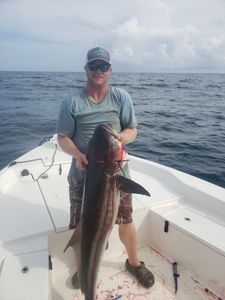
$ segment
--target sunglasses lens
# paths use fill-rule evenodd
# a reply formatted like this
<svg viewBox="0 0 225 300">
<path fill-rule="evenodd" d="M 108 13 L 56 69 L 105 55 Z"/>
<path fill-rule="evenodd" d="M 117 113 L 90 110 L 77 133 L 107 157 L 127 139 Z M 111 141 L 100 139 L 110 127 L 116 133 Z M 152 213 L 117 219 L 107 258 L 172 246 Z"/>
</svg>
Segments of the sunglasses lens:
<svg viewBox="0 0 225 300">
<path fill-rule="evenodd" d="M 106 65 L 102 65 L 101 64 L 100 69 L 102 72 L 106 72 L 109 71 L 110 65 L 104 64 Z"/>
<path fill-rule="evenodd" d="M 93 72 L 98 70 L 99 68 L 101 72 L 105 72 L 109 71 L 110 67 L 111 66 L 107 64 L 101 65 L 99 65 L 94 63 L 90 63 L 89 65 L 88 63 L 88 67 L 90 71 L 94 71 Z"/>
<path fill-rule="evenodd" d="M 98 69 L 98 65 L 96 64 L 88 64 L 88 67 L 90 71 L 96 71 Z"/>
</svg>

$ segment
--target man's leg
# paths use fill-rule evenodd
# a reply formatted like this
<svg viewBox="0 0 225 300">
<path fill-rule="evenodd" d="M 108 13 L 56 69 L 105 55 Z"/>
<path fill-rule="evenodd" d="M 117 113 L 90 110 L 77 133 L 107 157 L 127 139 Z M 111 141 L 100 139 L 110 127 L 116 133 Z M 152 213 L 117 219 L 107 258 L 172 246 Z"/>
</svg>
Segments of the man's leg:
<svg viewBox="0 0 225 300">
<path fill-rule="evenodd" d="M 140 264 L 140 262 L 137 255 L 137 235 L 135 226 L 133 222 L 132 223 L 126 224 L 119 224 L 119 236 L 126 249 L 128 257 L 129 263 L 134 266 L 139 266 Z"/>
<path fill-rule="evenodd" d="M 133 210 L 132 207 L 132 198 L 131 194 L 121 192 L 120 205 L 117 218 L 117 222 L 116 222 L 119 226 L 119 235 L 121 240 L 125 247 L 127 252 L 128 258 L 125 263 L 126 268 L 132 275 L 136 277 L 139 282 L 146 288 L 150 288 L 154 283 L 154 275 L 146 268 L 144 263 L 138 259 L 137 248 L 137 234 L 135 226 L 133 222 L 132 215 Z"/>
<path fill-rule="evenodd" d="M 81 208 L 83 189 L 83 184 L 79 183 L 77 183 L 75 179 L 72 177 L 68 176 L 69 189 L 70 207 L 70 218 L 69 229 L 74 229 L 76 228 L 78 224 L 80 219 Z M 78 274 L 79 273 L 75 272 L 72 277 L 71 280 L 72 286 L 76 289 L 80 289 L 80 283 L 78 278 Z"/>
<path fill-rule="evenodd" d="M 75 229 L 78 224 L 80 219 L 81 208 L 83 189 L 83 184 L 81 183 L 77 183 L 75 179 L 72 177 L 68 176 L 69 189 L 70 207 L 70 218 L 69 229 Z"/>
</svg>

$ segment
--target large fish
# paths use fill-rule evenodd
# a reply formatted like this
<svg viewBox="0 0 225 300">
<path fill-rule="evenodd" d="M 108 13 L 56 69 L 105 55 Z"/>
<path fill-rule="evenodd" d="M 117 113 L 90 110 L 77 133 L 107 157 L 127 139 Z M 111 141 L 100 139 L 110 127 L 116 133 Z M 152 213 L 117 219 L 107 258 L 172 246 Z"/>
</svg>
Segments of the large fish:
<svg viewBox="0 0 225 300">
<path fill-rule="evenodd" d="M 110 124 L 97 126 L 89 143 L 89 147 L 87 156 L 88 162 L 84 187 L 84 193 L 82 203 L 81 217 L 79 223 L 65 249 L 66 250 L 70 246 L 74 249 L 78 275 L 81 291 L 85 296 L 85 300 L 94 300 L 96 296 L 96 283 L 102 255 L 107 243 L 109 235 L 116 221 L 120 199 L 120 191 L 143 194 L 150 196 L 149 192 L 141 186 L 133 181 L 118 174 L 124 164 L 126 152 L 118 138 L 118 134 L 113 130 Z"/>
</svg>

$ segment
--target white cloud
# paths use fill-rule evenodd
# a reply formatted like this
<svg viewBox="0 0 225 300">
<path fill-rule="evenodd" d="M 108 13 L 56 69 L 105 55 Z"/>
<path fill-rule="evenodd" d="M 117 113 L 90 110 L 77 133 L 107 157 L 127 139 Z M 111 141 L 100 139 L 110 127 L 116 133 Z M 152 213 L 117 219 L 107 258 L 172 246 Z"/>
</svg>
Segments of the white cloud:
<svg viewBox="0 0 225 300">
<path fill-rule="evenodd" d="M 206 31 L 200 31 L 197 25 L 184 24 L 183 26 L 160 27 L 156 27 L 149 24 L 143 25 L 141 21 L 135 16 L 126 21 L 118 26 L 113 32 L 116 37 L 117 45 L 117 56 L 121 58 L 118 54 L 119 51 L 123 51 L 123 45 L 129 43 L 129 45 L 132 49 L 132 56 L 135 57 L 139 65 L 141 60 L 144 66 L 149 65 L 154 67 L 169 68 L 195 68 L 213 67 L 211 68 L 225 67 L 222 53 L 225 49 L 225 34 L 217 33 L 207 35 Z"/>
<path fill-rule="evenodd" d="M 120 25 L 118 27 L 115 31 L 114 29 L 114 33 L 120 37 L 125 37 L 135 35 L 143 33 L 146 30 L 138 24 L 138 20 L 137 17 L 132 17 L 131 19 Z"/>
<path fill-rule="evenodd" d="M 126 51 L 128 55 L 132 57 L 133 55 L 134 57 L 134 52 L 131 46 L 129 44 L 127 45 L 126 46 Z"/>
<path fill-rule="evenodd" d="M 118 70 L 124 68 L 142 71 L 148 71 L 159 68 L 225 68 L 225 1 L 221 0 L 181 0 L 122 0 L 119 5 L 116 1 L 108 2 L 101 0 L 90 1 L 70 0 L 41 0 L 37 1 L 27 0 L 11 1 L 0 1 L 0 32 L 1 44 L 0 69 L 12 69 L 20 60 L 20 67 L 35 68 L 45 60 L 45 68 L 62 69 L 79 70 L 83 67 L 85 52 L 89 48 L 100 44 L 111 51 L 115 69 Z"/>
</svg>

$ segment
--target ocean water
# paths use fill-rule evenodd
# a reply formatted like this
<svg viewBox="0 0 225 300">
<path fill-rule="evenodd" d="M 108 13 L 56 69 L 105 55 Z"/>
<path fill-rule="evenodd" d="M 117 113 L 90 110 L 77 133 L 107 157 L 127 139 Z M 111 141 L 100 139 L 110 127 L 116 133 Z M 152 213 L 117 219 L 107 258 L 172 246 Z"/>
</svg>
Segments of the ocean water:
<svg viewBox="0 0 225 300">
<path fill-rule="evenodd" d="M 122 88 L 129 92 L 133 100 L 138 123 L 138 136 L 135 142 L 128 146 L 129 153 L 141 157 L 175 168 L 221 186 L 225 188 L 225 74 L 190 74 L 152 73 L 144 74 L 118 73 L 112 75 L 110 80 L 111 84 Z M 74 93 L 85 85 L 86 79 L 85 74 L 81 73 L 33 72 L 0 72 L 0 169 L 16 158 L 38 145 L 43 138 L 54 134 L 60 105 L 64 97 L 69 93 Z"/>
</svg>

